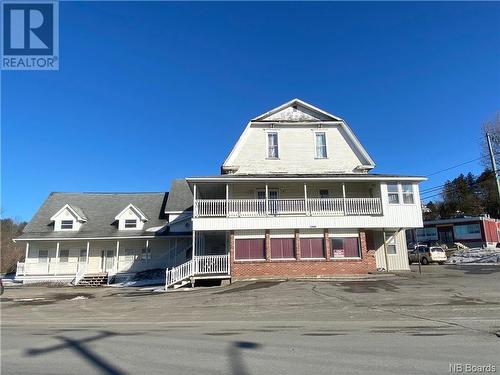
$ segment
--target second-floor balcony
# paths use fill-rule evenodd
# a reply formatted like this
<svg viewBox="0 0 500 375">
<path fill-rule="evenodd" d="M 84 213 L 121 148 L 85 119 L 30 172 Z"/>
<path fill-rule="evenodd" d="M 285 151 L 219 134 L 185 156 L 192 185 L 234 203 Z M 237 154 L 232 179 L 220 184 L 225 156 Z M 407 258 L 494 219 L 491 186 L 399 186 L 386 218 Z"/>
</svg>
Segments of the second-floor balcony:
<svg viewBox="0 0 500 375">
<path fill-rule="evenodd" d="M 383 215 L 381 198 L 287 198 L 285 199 L 196 199 L 194 202 L 194 217 L 256 217 L 279 216 L 340 216 L 363 215 Z"/>
</svg>

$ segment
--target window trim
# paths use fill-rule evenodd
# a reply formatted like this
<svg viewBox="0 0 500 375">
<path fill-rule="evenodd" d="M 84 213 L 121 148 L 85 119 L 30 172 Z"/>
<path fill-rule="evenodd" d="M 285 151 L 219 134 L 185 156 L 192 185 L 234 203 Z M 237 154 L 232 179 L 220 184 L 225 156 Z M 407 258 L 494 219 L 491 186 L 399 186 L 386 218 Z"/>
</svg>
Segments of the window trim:
<svg viewBox="0 0 500 375">
<path fill-rule="evenodd" d="M 266 159 L 269 160 L 279 160 L 280 158 L 281 153 L 280 146 L 279 133 L 277 130 L 273 129 L 274 130 L 267 130 L 266 133 Z M 270 146 L 270 144 L 269 139 L 270 141 L 269 135 L 270 135 L 275 133 L 276 137 L 276 143 L 277 155 L 278 156 L 274 157 L 269 156 Z"/>
<path fill-rule="evenodd" d="M 401 196 L 402 200 L 401 199 L 401 204 L 406 205 L 414 205 L 415 203 L 415 193 L 414 184 L 412 183 L 408 183 L 404 182 L 406 183 L 400 183 Z M 411 188 L 411 193 L 405 193 L 403 189 L 403 185 L 409 185 Z M 412 198 L 412 202 L 411 203 L 407 203 L 404 201 L 405 195 L 409 195 L 410 194 Z"/>
<path fill-rule="evenodd" d="M 349 235 L 346 235 L 342 236 L 331 236 L 329 237 L 330 245 L 330 260 L 341 260 L 348 259 L 346 260 L 362 259 L 362 251 L 360 239 L 359 235 L 357 236 Z M 343 241 L 343 240 L 347 238 L 355 238 L 357 243 L 358 252 L 358 256 L 354 257 L 334 257 L 334 252 L 333 241 L 339 239 Z M 345 253 L 345 249 L 343 249 L 344 251 Z"/>
<path fill-rule="evenodd" d="M 37 259 L 37 263 L 40 263 L 45 264 L 49 262 L 49 251 L 45 249 L 40 249 L 38 250 Z M 42 257 L 40 257 L 40 254 L 41 252 L 45 252 L 46 254 L 46 256 Z M 43 262 L 40 261 L 40 259 L 45 259 L 45 261 Z"/>
<path fill-rule="evenodd" d="M 69 263 L 70 254 L 70 250 L 68 249 L 61 249 L 59 252 L 59 263 Z M 67 256 L 62 257 L 62 252 L 67 252 Z M 64 258 L 65 258 L 65 260 L 61 260 Z"/>
<path fill-rule="evenodd" d="M 137 229 L 138 227 L 138 220 L 137 218 L 135 219 L 124 219 L 123 226 L 124 229 Z M 134 222 L 134 226 L 133 227 L 129 226 L 126 225 L 128 225 L 127 222 L 132 222 L 132 221 Z"/>
<path fill-rule="evenodd" d="M 60 230 L 74 230 L 75 226 L 75 221 L 74 219 L 70 219 L 66 220 L 62 219 L 59 226 L 60 228 Z M 64 228 L 63 225 L 68 225 L 69 222 L 71 222 L 71 227 L 69 228 Z"/>
<path fill-rule="evenodd" d="M 398 182 L 387 182 L 386 185 L 387 194 L 388 204 L 391 205 L 398 205 L 402 204 L 401 190 L 400 185 Z M 398 199 L 398 202 L 391 202 L 390 198 L 390 195 L 397 195 Z M 396 192 L 390 192 L 389 190 L 389 186 L 391 185 L 395 185 L 396 187 Z"/>
<path fill-rule="evenodd" d="M 328 159 L 328 149 L 327 134 L 325 130 L 320 130 L 316 131 L 313 131 L 314 139 L 315 153 L 314 151 L 315 156 L 314 159 L 319 160 Z M 324 135 L 324 139 L 325 145 L 324 143 L 325 152 L 325 156 L 323 157 L 318 156 L 318 152 L 317 154 L 318 149 L 317 136 L 318 134 L 322 134 Z"/>
</svg>

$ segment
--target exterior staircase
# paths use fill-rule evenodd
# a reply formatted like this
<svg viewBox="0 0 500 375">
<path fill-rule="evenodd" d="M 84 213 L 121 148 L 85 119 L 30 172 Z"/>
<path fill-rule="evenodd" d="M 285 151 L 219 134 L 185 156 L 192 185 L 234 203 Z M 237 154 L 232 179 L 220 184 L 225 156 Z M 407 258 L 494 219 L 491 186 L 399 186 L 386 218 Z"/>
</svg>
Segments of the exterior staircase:
<svg viewBox="0 0 500 375">
<path fill-rule="evenodd" d="M 168 290 L 170 288 L 176 289 L 189 284 L 193 284 L 196 277 L 200 277 L 227 278 L 229 275 L 229 256 L 227 255 L 218 255 L 196 256 L 192 259 L 178 266 L 166 270 L 166 282 L 165 289 Z"/>
<path fill-rule="evenodd" d="M 97 287 L 99 286 L 106 285 L 108 281 L 108 274 L 106 273 L 98 273 L 96 274 L 84 274 L 82 278 L 75 284 L 78 286 Z"/>
</svg>

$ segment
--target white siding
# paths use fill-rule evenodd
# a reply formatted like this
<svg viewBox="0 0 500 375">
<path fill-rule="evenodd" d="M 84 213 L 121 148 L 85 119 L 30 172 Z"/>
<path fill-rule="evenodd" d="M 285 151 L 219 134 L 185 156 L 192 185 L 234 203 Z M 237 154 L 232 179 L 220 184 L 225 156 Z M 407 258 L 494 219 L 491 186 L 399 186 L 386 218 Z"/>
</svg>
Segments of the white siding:
<svg viewBox="0 0 500 375">
<path fill-rule="evenodd" d="M 383 268 L 390 271 L 409 271 L 408 255 L 405 232 L 402 230 L 395 236 L 396 250 L 396 254 L 387 254 L 388 268 L 386 264 L 383 241 L 383 235 L 382 231 L 378 231 L 374 232 L 374 242 L 376 250 L 375 256 L 377 268 Z M 391 230 L 386 230 L 387 239 L 389 238 L 389 234 L 398 231 L 393 229 Z"/>
<path fill-rule="evenodd" d="M 314 132 L 319 130 L 316 126 L 306 126 L 294 125 L 286 127 L 281 125 L 271 130 L 278 132 L 279 160 L 267 159 L 267 131 L 271 129 L 252 124 L 242 138 L 241 143 L 231 158 L 231 166 L 239 167 L 237 174 L 254 173 L 316 173 L 355 172 L 355 167 L 367 163 L 352 145 L 343 128 L 339 125 L 326 125 L 320 130 L 326 133 L 328 159 L 316 159 L 315 142 Z"/>
</svg>

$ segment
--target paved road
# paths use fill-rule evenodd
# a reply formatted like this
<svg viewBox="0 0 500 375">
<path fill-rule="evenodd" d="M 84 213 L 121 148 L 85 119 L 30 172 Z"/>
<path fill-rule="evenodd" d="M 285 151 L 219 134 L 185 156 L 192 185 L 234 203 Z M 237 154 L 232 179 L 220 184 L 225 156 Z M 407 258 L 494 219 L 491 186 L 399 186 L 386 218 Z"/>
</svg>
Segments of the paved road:
<svg viewBox="0 0 500 375">
<path fill-rule="evenodd" d="M 134 289 L 87 289 L 23 287 L 7 290 L 2 299 L 2 374 L 234 374 L 353 374 L 362 373 L 385 374 L 449 374 L 449 363 L 493 364 L 500 373 L 500 338 L 495 335 L 500 329 L 500 267 L 490 266 L 461 268 L 436 266 L 423 267 L 424 274 L 420 276 L 416 273 L 373 281 L 305 281 L 237 283 L 227 287 L 209 288 L 170 293 L 156 293 Z"/>
</svg>

